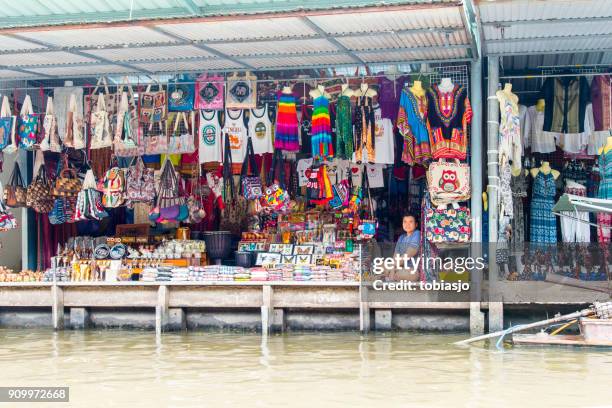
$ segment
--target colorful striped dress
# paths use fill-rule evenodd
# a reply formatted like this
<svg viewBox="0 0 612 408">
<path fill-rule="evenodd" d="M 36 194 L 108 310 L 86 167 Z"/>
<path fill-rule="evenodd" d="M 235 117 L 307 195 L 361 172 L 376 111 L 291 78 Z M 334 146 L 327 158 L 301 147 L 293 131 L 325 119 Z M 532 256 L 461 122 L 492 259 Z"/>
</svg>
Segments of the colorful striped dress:
<svg viewBox="0 0 612 408">
<path fill-rule="evenodd" d="M 275 132 L 274 145 L 275 149 L 279 149 L 287 151 L 298 151 L 300 147 L 299 142 L 298 123 L 295 97 L 291 94 L 281 94 L 278 104 L 277 116 Z"/>
<path fill-rule="evenodd" d="M 334 154 L 333 149 L 331 129 L 331 122 L 329 108 L 329 100 L 324 96 L 322 95 L 314 99 L 314 109 L 312 119 L 311 135 L 312 153 L 313 158 L 323 160 L 333 157 Z"/>
</svg>

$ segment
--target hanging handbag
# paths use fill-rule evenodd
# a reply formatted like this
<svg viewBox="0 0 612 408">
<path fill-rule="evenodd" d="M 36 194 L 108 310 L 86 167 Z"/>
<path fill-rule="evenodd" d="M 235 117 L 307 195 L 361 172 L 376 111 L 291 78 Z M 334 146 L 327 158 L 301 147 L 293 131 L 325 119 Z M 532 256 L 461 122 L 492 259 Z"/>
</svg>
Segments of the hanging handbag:
<svg viewBox="0 0 612 408">
<path fill-rule="evenodd" d="M 252 109 L 256 108 L 257 84 L 257 77 L 247 72 L 246 76 L 239 76 L 236 74 L 227 78 L 226 99 L 226 109 Z"/>
<path fill-rule="evenodd" d="M 224 110 L 224 87 L 225 81 L 222 76 L 214 75 L 202 74 L 196 79 L 194 109 L 199 110 Z"/>
<path fill-rule="evenodd" d="M 26 95 L 20 112 L 18 129 L 19 143 L 19 148 L 27 150 L 32 150 L 37 141 L 38 124 L 39 118 L 34 113 L 30 96 Z"/>
<path fill-rule="evenodd" d="M 117 111 L 117 121 L 115 131 L 115 136 L 113 141 L 114 149 L 114 153 L 116 157 L 129 157 L 138 156 L 144 154 L 144 145 L 140 143 L 138 130 L 139 128 L 137 110 L 131 85 L 127 81 L 125 77 L 118 91 L 119 97 L 119 105 Z M 124 91 L 124 85 L 128 89 Z"/>
<path fill-rule="evenodd" d="M 54 187 L 52 193 L 53 196 L 58 197 L 76 197 L 80 191 L 82 186 L 81 180 L 77 176 L 76 170 L 69 168 L 68 163 L 67 157 L 65 155 L 64 159 L 63 168 L 59 173 L 58 177 L 56 178 Z"/>
<path fill-rule="evenodd" d="M 181 212 L 181 207 L 184 203 L 184 201 L 179 194 L 179 181 L 177 177 L 176 172 L 171 161 L 167 158 L 164 163 L 160 180 L 160 192 L 158 196 L 157 206 L 159 213 L 159 217 L 156 222 L 176 222 Z"/>
<path fill-rule="evenodd" d="M 168 138 L 166 134 L 165 129 L 162 122 L 152 122 L 147 125 L 146 135 L 145 133 L 143 137 L 144 143 L 144 155 L 151 155 L 166 154 L 168 151 Z"/>
<path fill-rule="evenodd" d="M 220 229 L 229 231 L 235 236 L 240 236 L 245 225 L 247 214 L 247 201 L 241 196 L 235 193 L 235 188 L 234 177 L 232 173 L 232 165 L 231 152 L 229 138 L 225 137 L 223 169 L 223 208 L 221 214 Z"/>
<path fill-rule="evenodd" d="M 2 199 L 4 193 L 4 189 L 0 181 L 0 232 L 5 232 L 9 230 L 17 228 L 17 224 L 16 219 L 12 213 L 8 209 Z"/>
<path fill-rule="evenodd" d="M 31 208 L 38 213 L 49 213 L 53 207 L 54 199 L 51 194 L 52 186 L 51 182 L 48 180 L 42 151 L 38 150 L 36 153 L 36 158 L 34 166 L 35 171 L 35 175 L 33 180 L 27 189 L 26 205 Z"/>
<path fill-rule="evenodd" d="M 243 196 L 248 200 L 254 200 L 263 196 L 263 189 L 262 182 L 259 176 L 256 163 L 252 140 L 253 139 L 249 136 L 247 140 L 247 146 L 245 158 L 243 162 L 241 171 L 240 182 L 242 189 L 241 191 Z"/>
<path fill-rule="evenodd" d="M 130 206 L 134 203 L 139 202 L 151 203 L 155 198 L 155 191 L 154 170 L 146 167 L 142 159 L 142 157 L 138 156 L 133 164 L 127 169 L 126 176 L 126 194 L 125 198 Z"/>
<path fill-rule="evenodd" d="M 108 81 L 106 77 L 103 76 L 98 79 L 95 87 L 91 93 L 84 96 L 84 118 L 91 118 L 91 114 L 100 110 L 106 111 L 109 117 L 116 114 L 120 98 L 119 90 L 117 93 L 111 93 L 108 86 Z M 104 98 L 102 107 L 100 105 L 101 100 L 100 100 L 97 94 L 98 90 L 103 86 L 103 92 L 99 92 Z"/>
<path fill-rule="evenodd" d="M 95 177 L 92 169 L 87 169 L 83 183 L 82 188 L 77 197 L 74 217 L 75 221 L 88 220 L 100 220 L 108 216 L 108 213 L 104 210 L 100 193 L 97 189 Z"/>
<path fill-rule="evenodd" d="M 125 194 L 126 184 L 124 170 L 118 166 L 115 158 L 112 159 L 113 165 L 106 173 L 98 188 L 98 189 L 102 194 L 102 205 L 107 208 L 116 208 L 122 206 L 125 200 Z"/>
<path fill-rule="evenodd" d="M 61 143 L 57 129 L 57 119 L 54 112 L 53 98 L 49 95 L 47 99 L 45 115 L 43 121 L 43 125 L 44 137 L 40 144 L 40 150 L 45 151 L 51 151 L 56 153 L 60 153 L 62 149 Z"/>
<path fill-rule="evenodd" d="M 169 81 L 168 90 L 168 111 L 179 111 L 181 112 L 192 111 L 194 106 L 194 101 L 195 87 L 193 75 L 178 75 L 175 79 Z"/>
<path fill-rule="evenodd" d="M 27 203 L 27 191 L 24 184 L 19 165 L 16 161 L 8 184 L 4 187 L 4 200 L 7 206 L 13 208 L 25 207 Z"/>
<path fill-rule="evenodd" d="M 453 204 L 452 208 L 427 208 L 425 211 L 425 228 L 426 238 L 430 243 L 457 242 L 466 243 L 471 241 L 471 218 L 470 209 L 465 206 L 460 206 Z"/>
<path fill-rule="evenodd" d="M 58 225 L 62 224 L 66 222 L 66 216 L 64 210 L 65 204 L 65 200 L 62 198 L 55 198 L 52 210 L 48 213 L 49 221 L 52 225 Z"/>
<path fill-rule="evenodd" d="M 189 122 L 185 112 L 181 112 L 170 114 L 168 115 L 167 126 L 167 132 L 168 136 L 167 149 L 167 154 L 187 154 L 195 152 L 194 135 L 194 130 L 195 126 L 194 119 L 194 113 L 193 111 L 189 113 Z"/>
<path fill-rule="evenodd" d="M 90 149 L 99 149 L 112 146 L 112 138 L 110 128 L 109 115 L 105 108 L 106 106 L 103 93 L 98 94 L 98 101 L 96 105 L 96 110 L 91 115 L 91 134 Z"/>
<path fill-rule="evenodd" d="M 70 96 L 68 109 L 66 119 L 66 134 L 64 138 L 64 145 L 71 148 L 78 149 L 82 149 L 86 147 L 85 137 L 83 132 L 84 126 L 83 118 L 79 112 L 76 95 L 73 92 Z"/>
<path fill-rule="evenodd" d="M 471 195 L 470 172 L 469 164 L 461 163 L 457 160 L 450 162 L 446 162 L 441 159 L 439 161 L 430 163 L 427 173 L 427 179 L 428 189 L 432 203 L 436 206 L 450 204 L 454 202 L 465 201 L 469 200 Z"/>
<path fill-rule="evenodd" d="M 145 91 L 139 95 L 139 121 L 142 123 L 147 123 L 160 122 L 164 120 L 166 116 L 166 93 L 158 83 L 159 91 L 151 91 L 151 85 L 148 85 Z"/>
<path fill-rule="evenodd" d="M 0 110 L 0 150 L 5 148 L 14 142 L 16 122 L 15 117 L 11 114 L 10 104 L 7 96 L 6 95 L 2 97 L 2 104 Z"/>
</svg>

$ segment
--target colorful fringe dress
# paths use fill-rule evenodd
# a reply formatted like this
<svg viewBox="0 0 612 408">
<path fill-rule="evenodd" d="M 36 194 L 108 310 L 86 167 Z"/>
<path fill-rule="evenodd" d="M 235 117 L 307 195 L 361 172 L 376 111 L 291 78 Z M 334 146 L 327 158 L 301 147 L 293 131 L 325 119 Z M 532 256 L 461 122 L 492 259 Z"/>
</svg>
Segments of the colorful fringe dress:
<svg viewBox="0 0 612 408">
<path fill-rule="evenodd" d="M 324 96 L 322 95 L 314 99 L 314 109 L 312 119 L 311 135 L 312 151 L 312 155 L 314 159 L 324 160 L 334 156 L 331 129 L 331 122 L 329 110 L 329 100 Z"/>
<path fill-rule="evenodd" d="M 338 98 L 336 113 L 336 157 L 343 159 L 352 159 L 353 149 L 353 130 L 350 97 L 343 95 Z"/>
<path fill-rule="evenodd" d="M 277 117 L 275 132 L 274 145 L 275 149 L 279 149 L 287 151 L 296 151 L 300 150 L 298 128 L 298 123 L 295 98 L 292 94 L 281 94 L 278 104 Z"/>
</svg>

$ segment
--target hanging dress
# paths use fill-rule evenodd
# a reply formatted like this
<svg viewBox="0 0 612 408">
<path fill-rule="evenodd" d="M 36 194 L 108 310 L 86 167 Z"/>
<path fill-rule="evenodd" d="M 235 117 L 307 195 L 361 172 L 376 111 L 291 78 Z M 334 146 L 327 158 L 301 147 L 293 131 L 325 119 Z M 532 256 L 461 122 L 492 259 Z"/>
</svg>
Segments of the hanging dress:
<svg viewBox="0 0 612 408">
<path fill-rule="evenodd" d="M 420 164 L 425 164 L 431 160 L 431 155 L 429 135 L 426 121 L 427 121 L 428 98 L 426 93 L 420 97 L 416 96 L 410 89 L 402 91 L 397 119 L 397 126 L 404 142 L 404 146 L 402 156 L 402 161 L 409 165 Z"/>
<path fill-rule="evenodd" d="M 354 126 L 355 136 L 355 161 L 360 162 L 364 161 L 373 163 L 375 159 L 375 115 L 372 98 L 364 96 L 359 97 L 356 109 Z"/>
<path fill-rule="evenodd" d="M 501 160 L 502 156 L 506 156 L 508 160 L 512 160 L 512 170 L 516 170 L 521 169 L 522 165 L 521 159 L 522 155 L 521 127 L 518 106 L 509 98 L 504 95 L 503 100 L 500 100 L 500 109 L 501 119 L 499 127 L 499 159 Z"/>
<path fill-rule="evenodd" d="M 343 159 L 351 159 L 353 152 L 353 139 L 352 118 L 350 96 L 342 95 L 338 98 L 336 110 L 336 157 Z"/>
<path fill-rule="evenodd" d="M 312 119 L 311 132 L 312 155 L 314 159 L 325 160 L 334 156 L 333 150 L 331 130 L 331 122 L 329 110 L 329 101 L 325 96 L 321 95 L 314 99 L 314 106 Z"/>
<path fill-rule="evenodd" d="M 523 202 L 523 198 L 527 196 L 527 179 L 524 171 L 521 171 L 519 175 L 517 176 L 512 175 L 510 187 L 511 186 L 513 210 L 513 217 L 511 221 L 512 229 L 512 241 L 515 247 L 521 246 L 525 240 L 525 226 Z"/>
<path fill-rule="evenodd" d="M 556 218 L 552 211 L 554 204 L 554 199 L 556 192 L 556 183 L 552 171 L 546 175 L 540 171 L 536 176 L 533 183 L 533 188 L 531 205 L 530 230 L 530 243 L 557 243 L 557 229 Z"/>
<path fill-rule="evenodd" d="M 601 178 L 599 183 L 598 194 L 598 198 L 603 199 L 612 199 L 612 149 L 607 152 L 602 152 L 598 159 L 598 164 Z M 601 243 L 606 243 L 610 242 L 611 232 L 610 227 L 612 227 L 612 214 L 608 213 L 597 213 L 598 235 L 598 241 Z"/>
<path fill-rule="evenodd" d="M 298 124 L 295 97 L 291 94 L 281 94 L 278 104 L 277 116 L 274 143 L 274 148 L 289 151 L 298 151 L 300 147 L 299 143 Z"/>
<path fill-rule="evenodd" d="M 430 127 L 430 142 L 433 159 L 445 158 L 465 160 L 467 155 L 467 126 L 471 121 L 472 115 L 472 111 L 466 89 L 463 86 L 455 85 L 452 91 L 445 93 L 440 90 L 436 84 L 428 92 L 428 120 Z"/>
</svg>

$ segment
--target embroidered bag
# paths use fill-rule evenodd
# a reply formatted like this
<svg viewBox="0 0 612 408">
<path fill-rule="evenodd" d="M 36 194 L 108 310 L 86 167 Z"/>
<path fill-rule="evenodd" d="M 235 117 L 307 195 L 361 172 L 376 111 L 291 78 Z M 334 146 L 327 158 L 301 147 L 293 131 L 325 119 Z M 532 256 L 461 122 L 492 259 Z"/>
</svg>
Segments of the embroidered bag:
<svg viewBox="0 0 612 408">
<path fill-rule="evenodd" d="M 183 112 L 188 111 L 192 111 L 194 106 L 194 102 L 195 86 L 193 78 L 191 75 L 179 75 L 178 77 L 170 81 L 168 87 L 168 111 L 178 111 Z"/>
<path fill-rule="evenodd" d="M 151 91 L 151 85 L 148 85 L 145 91 L 139 95 L 139 119 L 141 123 L 145 123 L 160 122 L 165 119 L 166 113 L 166 92 L 158 84 L 158 91 Z"/>
<path fill-rule="evenodd" d="M 226 98 L 226 109 L 252 109 L 256 108 L 257 82 L 256 83 L 257 77 L 248 73 L 246 75 L 241 77 L 236 74 L 227 79 Z"/>
<path fill-rule="evenodd" d="M 84 118 L 91 118 L 91 114 L 99 110 L 103 110 L 108 113 L 109 117 L 117 113 L 117 111 L 120 99 L 120 92 L 118 89 L 117 93 L 111 93 L 108 86 L 108 81 L 106 77 L 102 76 L 97 81 L 96 86 L 90 94 L 84 96 Z M 102 101 L 95 95 L 102 86 L 104 92 L 100 92 L 104 97 L 104 101 L 102 107 L 98 104 Z"/>
<path fill-rule="evenodd" d="M 448 209 L 440 208 L 427 208 L 425 212 L 425 229 L 426 239 L 431 243 L 454 242 L 459 242 L 466 243 L 471 241 L 471 220 L 470 209 L 465 206 L 459 206 L 453 203 L 453 207 Z"/>
<path fill-rule="evenodd" d="M 14 143 L 16 122 L 16 118 L 12 115 L 8 98 L 6 95 L 2 97 L 2 104 L 0 110 L 0 150 Z"/>
<path fill-rule="evenodd" d="M 17 223 L 15 218 L 13 214 L 6 208 L 5 204 L 2 199 L 4 192 L 3 186 L 1 182 L 0 185 L 0 232 L 5 232 L 9 230 L 17 228 Z"/>
<path fill-rule="evenodd" d="M 110 128 L 109 115 L 106 110 L 105 97 L 103 93 L 98 94 L 98 101 L 96 105 L 95 111 L 91 113 L 91 134 L 90 149 L 99 149 L 112 146 L 112 138 Z"/>
<path fill-rule="evenodd" d="M 202 74 L 196 79 L 194 109 L 199 110 L 224 110 L 224 78 L 221 76 Z"/>
<path fill-rule="evenodd" d="M 167 126 L 168 139 L 167 148 L 167 154 L 189 154 L 195 152 L 194 135 L 194 129 L 195 125 L 194 120 L 194 113 L 193 111 L 189 113 L 189 122 L 185 112 L 180 112 L 168 115 Z"/>
<path fill-rule="evenodd" d="M 20 170 L 20 167 L 16 161 L 8 184 L 4 187 L 4 199 L 7 206 L 13 208 L 25 207 L 27 199 L 27 193 Z"/>
<path fill-rule="evenodd" d="M 30 96 L 26 95 L 20 112 L 18 129 L 19 143 L 19 148 L 27 150 L 32 150 L 37 141 L 38 124 L 39 118 L 34 113 Z"/>
<path fill-rule="evenodd" d="M 115 158 L 112 159 L 113 165 L 105 174 L 104 178 L 98 188 L 102 193 L 102 206 L 109 208 L 116 208 L 122 205 L 125 200 L 125 192 L 126 186 L 124 170 L 118 166 Z"/>
<path fill-rule="evenodd" d="M 97 189 L 95 177 L 92 169 L 88 169 L 85 175 L 82 188 L 78 195 L 76 204 L 74 217 L 75 221 L 86 220 L 90 219 L 99 220 L 109 215 L 103 208 L 100 193 Z"/>
<path fill-rule="evenodd" d="M 250 135 L 247 140 L 247 146 L 245 158 L 242 165 L 240 180 L 242 191 L 242 195 L 248 200 L 254 200 L 263 196 L 263 192 L 262 183 L 258 173 L 252 141 Z"/>
<path fill-rule="evenodd" d="M 135 162 L 127 169 L 126 176 L 126 199 L 131 206 L 133 203 L 140 202 L 151 203 L 155 198 L 155 189 L 154 170 L 146 167 L 141 157 L 140 156 L 135 159 Z"/>
<path fill-rule="evenodd" d="M 66 120 L 66 134 L 64 138 L 64 145 L 76 149 L 82 149 L 86 147 L 86 142 L 83 130 L 83 117 L 79 114 L 76 95 L 73 92 L 70 96 Z"/>
<path fill-rule="evenodd" d="M 470 172 L 470 168 L 468 164 L 461 163 L 457 160 L 450 162 L 446 162 L 441 159 L 439 161 L 430 163 L 427 173 L 427 183 L 432 203 L 437 206 L 456 202 L 469 200 L 471 195 Z"/>
</svg>

